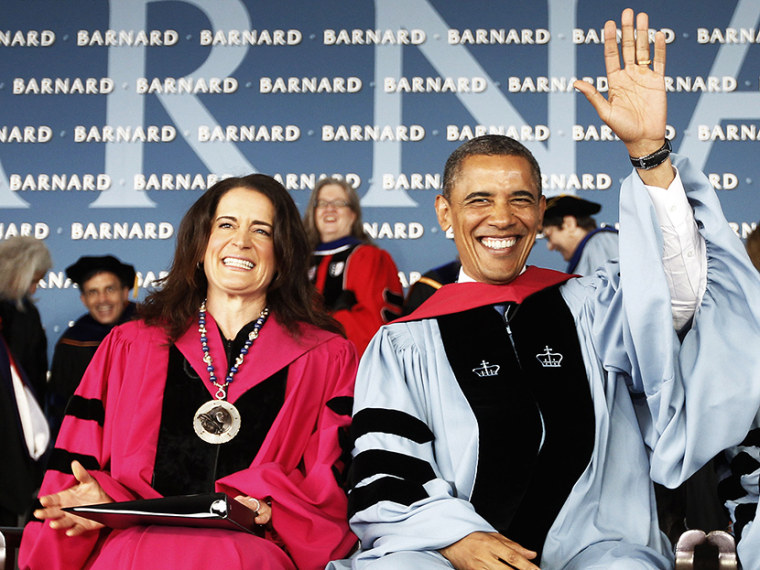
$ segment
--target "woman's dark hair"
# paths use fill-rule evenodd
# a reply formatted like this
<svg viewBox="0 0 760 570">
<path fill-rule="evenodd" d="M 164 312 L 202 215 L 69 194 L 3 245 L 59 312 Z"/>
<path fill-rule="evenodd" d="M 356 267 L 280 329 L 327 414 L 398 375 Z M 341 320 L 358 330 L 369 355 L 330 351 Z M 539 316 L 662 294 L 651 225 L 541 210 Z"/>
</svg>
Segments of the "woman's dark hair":
<svg viewBox="0 0 760 570">
<path fill-rule="evenodd" d="M 748 236 L 746 240 L 746 249 L 754 266 L 760 271 L 760 223 L 759 221 L 756 227 Z"/>
<path fill-rule="evenodd" d="M 160 288 L 149 294 L 138 311 L 146 323 L 164 326 L 172 342 L 180 337 L 188 328 L 206 294 L 208 283 L 202 264 L 216 210 L 221 197 L 234 188 L 243 188 L 259 192 L 268 198 L 274 206 L 273 235 L 274 254 L 278 270 L 267 292 L 267 305 L 292 335 L 297 336 L 299 322 L 305 322 L 333 332 L 342 333 L 340 325 L 322 309 L 317 292 L 308 279 L 308 265 L 311 253 L 299 212 L 287 190 L 272 177 L 260 173 L 247 176 L 227 178 L 210 187 L 190 208 L 182 219 L 177 236 L 174 258 L 168 274 L 159 281 Z"/>
<path fill-rule="evenodd" d="M 349 207 L 355 215 L 355 219 L 352 225 L 350 235 L 355 238 L 367 243 L 371 243 L 371 239 L 366 233 L 363 228 L 362 214 L 359 197 L 356 189 L 345 180 L 331 177 L 327 177 L 320 180 L 315 186 L 308 201 L 304 218 L 304 224 L 309 242 L 313 251 L 321 242 L 319 232 L 316 226 L 315 212 L 321 189 L 325 186 L 330 185 L 336 185 L 341 187 L 345 192 Z"/>
</svg>

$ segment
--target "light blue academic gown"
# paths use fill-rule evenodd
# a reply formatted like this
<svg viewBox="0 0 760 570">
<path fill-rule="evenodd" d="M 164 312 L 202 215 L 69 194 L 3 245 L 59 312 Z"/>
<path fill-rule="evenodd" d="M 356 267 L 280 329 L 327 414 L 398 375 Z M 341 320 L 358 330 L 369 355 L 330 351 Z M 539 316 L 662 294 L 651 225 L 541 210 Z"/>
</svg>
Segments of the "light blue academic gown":
<svg viewBox="0 0 760 570">
<path fill-rule="evenodd" d="M 548 533 L 540 563 L 542 570 L 673 568 L 671 547 L 658 527 L 652 480 L 674 488 L 719 451 L 742 440 L 760 405 L 760 280 L 740 241 L 726 223 L 711 184 L 683 158 L 675 161 L 707 247 L 707 290 L 682 343 L 673 328 L 669 293 L 661 259 L 662 237 L 650 197 L 635 171 L 621 188 L 620 263 L 610 262 L 591 276 L 569 280 L 560 289 L 575 320 L 595 411 L 595 443 L 591 462 L 575 484 Z M 478 465 L 478 425 L 448 362 L 435 318 L 383 326 L 370 344 L 360 364 L 356 387 L 354 413 L 369 407 L 399 410 L 424 422 L 434 434 L 433 442 L 419 443 L 401 436 L 377 431 L 365 433 L 355 441 L 354 455 L 370 449 L 383 449 L 426 460 L 436 476 L 422 485 L 428 496 L 408 506 L 384 499 L 355 513 L 349 521 L 363 548 L 350 560 L 333 563 L 329 568 L 447 568 L 451 565 L 436 551 L 476 531 L 494 532 L 494 528 L 476 513 L 469 501 Z M 357 488 L 386 475 L 380 472 L 357 483 Z M 517 458 L 508 468 L 521 468 Z"/>
<path fill-rule="evenodd" d="M 579 275 L 590 275 L 594 273 L 597 268 L 603 265 L 609 260 L 615 260 L 619 258 L 618 234 L 611 231 L 598 231 L 584 243 L 577 265 L 572 270 L 567 272 Z"/>
</svg>

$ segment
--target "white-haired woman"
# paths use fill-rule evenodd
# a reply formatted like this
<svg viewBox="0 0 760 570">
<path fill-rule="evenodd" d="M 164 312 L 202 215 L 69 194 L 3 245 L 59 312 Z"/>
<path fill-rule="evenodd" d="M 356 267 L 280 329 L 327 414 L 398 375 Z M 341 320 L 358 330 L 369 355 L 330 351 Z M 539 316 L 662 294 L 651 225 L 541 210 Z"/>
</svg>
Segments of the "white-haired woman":
<svg viewBox="0 0 760 570">
<path fill-rule="evenodd" d="M 39 460 L 46 449 L 49 439 L 49 431 L 39 404 L 43 402 L 47 369 L 47 342 L 38 311 L 31 298 L 39 281 L 52 266 L 51 257 L 47 248 L 42 241 L 26 236 L 16 236 L 0 242 L 0 434 L 0 453 L 6 466 L 0 479 L 0 525 L 15 526 L 30 510 L 41 475 Z"/>
</svg>

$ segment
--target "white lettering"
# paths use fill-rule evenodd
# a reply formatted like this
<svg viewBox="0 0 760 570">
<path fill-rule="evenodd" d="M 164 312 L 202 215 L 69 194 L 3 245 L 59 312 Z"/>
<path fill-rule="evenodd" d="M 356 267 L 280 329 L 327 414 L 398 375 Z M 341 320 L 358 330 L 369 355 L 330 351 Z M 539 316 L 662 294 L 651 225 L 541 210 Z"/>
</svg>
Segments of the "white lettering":
<svg viewBox="0 0 760 570">
<path fill-rule="evenodd" d="M 172 46 L 178 43 L 179 37 L 178 33 L 174 30 L 153 30 L 147 31 L 141 30 L 137 31 L 129 30 L 112 30 L 108 29 L 103 31 L 99 30 L 87 31 L 89 30 L 78 30 L 76 38 L 76 46 L 98 46 L 115 47 L 124 46 L 128 47 L 155 46 Z"/>
<path fill-rule="evenodd" d="M 336 126 L 328 125 L 322 125 L 322 140 L 327 142 L 338 141 L 404 141 L 417 142 L 425 138 L 425 128 L 419 125 L 413 125 L 407 126 L 401 125 L 394 127 L 388 125 L 384 126 L 372 125 L 340 125 Z"/>
<path fill-rule="evenodd" d="M 112 183 L 110 175 L 104 174 L 85 174 L 81 175 L 73 174 L 46 174 L 28 175 L 13 174 L 9 175 L 9 186 L 12 191 L 69 191 L 73 190 L 82 191 L 101 191 L 109 189 Z"/>
<path fill-rule="evenodd" d="M 52 139 L 53 135 L 51 127 L 42 125 L 37 127 L 31 126 L 26 126 L 22 127 L 16 126 L 9 127 L 5 126 L 0 127 L 0 143 L 47 143 Z"/>
<path fill-rule="evenodd" d="M 727 28 L 723 29 L 715 28 L 711 29 L 705 28 L 697 28 L 697 42 L 700 44 L 713 44 L 717 43 L 722 44 L 745 44 L 760 43 L 760 30 L 753 28 Z"/>
<path fill-rule="evenodd" d="M 169 125 L 141 127 L 143 126 L 132 127 L 126 126 L 105 126 L 101 127 L 93 126 L 89 128 L 81 125 L 74 126 L 74 142 L 80 143 L 85 142 L 100 142 L 105 143 L 114 142 L 118 143 L 123 142 L 139 142 L 143 143 L 156 142 L 172 142 L 176 137 L 176 127 Z"/>
<path fill-rule="evenodd" d="M 161 222 L 157 223 L 149 222 L 140 223 L 136 222 L 111 223 L 107 222 L 93 223 L 72 222 L 70 236 L 72 240 L 168 240 L 174 235 L 174 226 L 169 222 Z"/>
<path fill-rule="evenodd" d="M 531 44 L 542 45 L 548 43 L 551 37 L 550 32 L 546 29 L 540 28 L 536 29 L 464 29 L 460 30 L 456 29 L 449 29 L 447 36 L 449 45 L 470 45 L 499 44 L 503 45 L 516 44 L 520 44 L 527 45 Z"/>
<path fill-rule="evenodd" d="M 400 222 L 381 222 L 364 222 L 363 227 L 364 231 L 373 239 L 418 239 L 424 235 L 424 227 L 421 223 L 417 222 L 404 223 Z"/>
<path fill-rule="evenodd" d="M 399 30 L 372 30 L 368 29 L 364 30 L 358 29 L 349 30 L 345 29 L 336 30 L 330 29 L 325 29 L 323 33 L 323 41 L 324 45 L 420 45 L 426 41 L 426 33 L 423 29 Z"/>
<path fill-rule="evenodd" d="M 54 44 L 56 37 L 54 32 L 50 30 L 29 30 L 24 32 L 20 31 L 0 30 L 0 46 L 7 47 L 48 47 Z"/>
<path fill-rule="evenodd" d="M 248 125 L 210 126 L 203 125 L 198 127 L 198 142 L 216 142 L 220 141 L 235 142 L 292 142 L 298 140 L 301 135 L 300 128 L 295 125 L 284 125 L 262 126 Z"/>
<path fill-rule="evenodd" d="M 359 92 L 362 88 L 362 82 L 360 77 L 350 77 L 277 77 L 273 78 L 269 77 L 261 77 L 259 81 L 259 92 L 264 93 L 354 93 Z"/>
<path fill-rule="evenodd" d="M 196 94 L 201 93 L 224 94 L 235 93 L 238 89 L 238 80 L 232 77 L 218 78 L 213 77 L 208 79 L 200 78 L 183 77 L 181 78 L 153 78 L 149 80 L 148 78 L 136 78 L 136 93 L 141 94 L 152 94 L 156 93 L 171 94 Z"/>
<path fill-rule="evenodd" d="M 516 140 L 537 141 L 543 141 L 548 139 L 550 135 L 550 131 L 548 127 L 544 125 L 538 125 L 532 126 L 528 125 L 516 126 L 490 125 L 492 126 L 480 125 L 471 126 L 467 125 L 460 126 L 454 125 L 447 125 L 446 132 L 446 137 L 448 141 L 463 141 L 488 134 L 496 134 L 508 136 Z"/>
<path fill-rule="evenodd" d="M 34 223 L 30 223 L 24 222 L 19 224 L 13 223 L 7 223 L 0 222 L 0 239 L 4 240 L 16 236 L 32 236 L 38 239 L 44 239 L 48 237 L 50 233 L 49 225 L 40 222 Z"/>
<path fill-rule="evenodd" d="M 272 30 L 219 30 L 215 32 L 204 28 L 200 33 L 200 45 L 205 46 L 287 46 L 291 46 L 300 44 L 302 40 L 302 32 L 295 29 L 284 30 L 280 29 Z"/>
<path fill-rule="evenodd" d="M 413 77 L 409 78 L 403 77 L 397 79 L 392 77 L 386 77 L 383 83 L 385 93 L 480 93 L 486 90 L 487 86 L 487 80 L 483 77 L 475 77 L 471 78 L 463 77 Z"/>
</svg>

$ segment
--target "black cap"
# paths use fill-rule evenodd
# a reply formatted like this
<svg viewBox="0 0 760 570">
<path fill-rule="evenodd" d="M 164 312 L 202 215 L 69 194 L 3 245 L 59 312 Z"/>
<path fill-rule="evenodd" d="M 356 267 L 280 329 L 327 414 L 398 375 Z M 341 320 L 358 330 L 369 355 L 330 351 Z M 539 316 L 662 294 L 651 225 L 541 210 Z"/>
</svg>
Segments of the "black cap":
<svg viewBox="0 0 760 570">
<path fill-rule="evenodd" d="M 86 280 L 96 274 L 102 272 L 109 272 L 115 274 L 126 287 L 132 289 L 136 273 L 132 265 L 122 263 L 114 256 L 108 255 L 106 256 L 85 256 L 81 257 L 72 265 L 66 268 L 66 275 L 81 288 Z"/>
<path fill-rule="evenodd" d="M 601 205 L 597 203 L 586 200 L 573 195 L 562 194 L 552 197 L 547 200 L 547 206 L 544 215 L 544 220 L 555 219 L 560 219 L 567 215 L 578 217 L 589 216 L 598 213 L 601 209 Z"/>
</svg>

